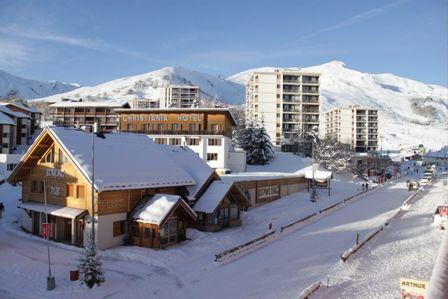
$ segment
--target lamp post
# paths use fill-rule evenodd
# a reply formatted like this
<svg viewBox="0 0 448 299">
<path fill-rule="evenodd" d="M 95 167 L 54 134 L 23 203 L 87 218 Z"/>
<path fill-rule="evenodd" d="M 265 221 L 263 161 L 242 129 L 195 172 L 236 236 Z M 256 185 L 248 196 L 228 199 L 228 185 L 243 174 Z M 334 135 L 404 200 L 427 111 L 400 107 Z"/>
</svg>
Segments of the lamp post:
<svg viewBox="0 0 448 299">
<path fill-rule="evenodd" d="M 48 221 L 48 214 L 47 201 L 46 186 L 46 182 L 44 179 L 43 184 L 44 198 L 45 206 L 46 228 L 45 232 L 45 236 L 47 240 L 47 246 L 48 266 L 47 286 L 47 290 L 53 290 L 55 287 L 55 278 L 56 277 L 52 276 L 51 269 L 50 246 L 50 242 L 49 237 L 51 230 L 52 232 L 51 227 Z"/>
</svg>

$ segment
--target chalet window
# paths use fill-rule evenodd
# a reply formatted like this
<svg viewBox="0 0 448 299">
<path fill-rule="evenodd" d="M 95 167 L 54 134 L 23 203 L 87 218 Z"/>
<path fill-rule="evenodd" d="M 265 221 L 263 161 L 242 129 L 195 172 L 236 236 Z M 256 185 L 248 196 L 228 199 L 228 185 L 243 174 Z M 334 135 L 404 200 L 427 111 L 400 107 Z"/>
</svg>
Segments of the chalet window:
<svg viewBox="0 0 448 299">
<path fill-rule="evenodd" d="M 74 185 L 70 184 L 67 184 L 66 187 L 66 191 L 67 197 L 75 197 L 75 190 Z"/>
<path fill-rule="evenodd" d="M 172 130 L 175 131 L 180 131 L 182 130 L 182 126 L 181 124 L 173 123 L 172 126 Z"/>
<path fill-rule="evenodd" d="M 115 237 L 120 236 L 124 234 L 126 229 L 126 221 L 124 220 L 121 221 L 113 222 L 113 236 Z"/>
<path fill-rule="evenodd" d="M 21 126 L 22 129 L 26 129 L 27 127 L 27 125 L 23 124 Z"/>
<path fill-rule="evenodd" d="M 6 138 L 10 137 L 9 136 L 9 133 L 3 133 L 3 137 Z"/>
<path fill-rule="evenodd" d="M 211 161 L 218 160 L 218 154 L 216 153 L 207 153 L 207 161 Z"/>
<path fill-rule="evenodd" d="M 59 163 L 63 164 L 64 163 L 68 163 L 68 160 L 62 149 L 59 149 Z"/>
<path fill-rule="evenodd" d="M 52 148 L 47 154 L 44 159 L 44 162 L 49 163 L 54 163 L 54 151 Z"/>
<path fill-rule="evenodd" d="M 181 138 L 170 138 L 170 145 L 179 145 L 177 146 L 181 145 Z"/>
<path fill-rule="evenodd" d="M 167 129 L 167 124 L 158 124 L 158 131 L 168 130 Z"/>
<path fill-rule="evenodd" d="M 211 138 L 209 139 L 208 140 L 208 145 L 211 146 L 221 146 L 221 139 L 217 138 Z"/>
<path fill-rule="evenodd" d="M 160 231 L 160 240 L 161 244 L 173 243 L 176 242 L 177 230 L 177 219 L 172 219 L 162 226 L 161 230 Z"/>
<path fill-rule="evenodd" d="M 9 147 L 8 143 L 3 143 L 2 146 L 2 148 L 8 148 Z"/>
<path fill-rule="evenodd" d="M 189 146 L 198 146 L 200 142 L 200 139 L 198 138 L 186 138 L 186 144 Z"/>
<path fill-rule="evenodd" d="M 144 230 L 144 238 L 146 239 L 150 239 L 151 237 L 151 232 L 150 228 L 145 227 Z"/>
<path fill-rule="evenodd" d="M 39 181 L 33 180 L 31 182 L 31 192 L 38 193 L 43 193 L 44 190 L 43 181 Z"/>
<path fill-rule="evenodd" d="M 79 185 L 76 187 L 77 191 L 77 198 L 84 199 L 85 197 L 85 186 L 83 185 Z"/>
<path fill-rule="evenodd" d="M 12 171 L 15 167 L 17 164 L 12 163 L 8 163 L 7 165 L 7 169 L 8 171 Z"/>
<path fill-rule="evenodd" d="M 230 216 L 231 220 L 237 220 L 238 218 L 238 206 L 234 204 L 231 204 L 230 209 Z"/>
<path fill-rule="evenodd" d="M 211 124 L 210 126 L 210 130 L 213 132 L 219 132 L 220 128 L 220 125 L 218 124 Z"/>
<path fill-rule="evenodd" d="M 151 130 L 151 124 L 143 124 L 142 129 L 143 127 L 143 131 L 147 132 Z"/>
<path fill-rule="evenodd" d="M 165 138 L 155 138 L 155 142 L 158 144 L 167 144 L 167 139 Z"/>
<path fill-rule="evenodd" d="M 25 133 L 21 133 L 21 137 L 26 137 L 28 135 Z"/>
<path fill-rule="evenodd" d="M 189 131 L 200 131 L 201 129 L 201 125 L 199 124 L 189 124 Z"/>
</svg>

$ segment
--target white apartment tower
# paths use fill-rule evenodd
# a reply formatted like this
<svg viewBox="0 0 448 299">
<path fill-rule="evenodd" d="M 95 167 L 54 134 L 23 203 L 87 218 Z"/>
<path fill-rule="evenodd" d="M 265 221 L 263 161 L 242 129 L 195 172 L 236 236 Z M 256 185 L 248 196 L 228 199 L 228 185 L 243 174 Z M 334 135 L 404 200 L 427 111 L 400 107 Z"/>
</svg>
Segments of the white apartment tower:
<svg viewBox="0 0 448 299">
<path fill-rule="evenodd" d="M 159 108 L 190 108 L 196 100 L 200 101 L 200 90 L 199 86 L 177 85 L 170 85 L 159 88 Z"/>
<path fill-rule="evenodd" d="M 338 108 L 331 110 L 326 113 L 326 137 L 334 138 L 339 142 L 350 145 L 352 149 L 358 152 L 366 152 L 370 150 L 377 150 L 378 146 L 378 110 L 362 107 L 357 105 L 344 108 Z"/>
<path fill-rule="evenodd" d="M 252 73 L 246 87 L 246 118 L 255 122 L 264 121 L 265 127 L 274 145 L 280 146 L 288 140 L 295 131 L 302 130 L 309 131 L 315 126 L 319 126 L 319 107 L 320 103 L 319 88 L 319 78 L 320 74 L 284 69 L 283 70 L 267 71 L 260 71 Z"/>
</svg>

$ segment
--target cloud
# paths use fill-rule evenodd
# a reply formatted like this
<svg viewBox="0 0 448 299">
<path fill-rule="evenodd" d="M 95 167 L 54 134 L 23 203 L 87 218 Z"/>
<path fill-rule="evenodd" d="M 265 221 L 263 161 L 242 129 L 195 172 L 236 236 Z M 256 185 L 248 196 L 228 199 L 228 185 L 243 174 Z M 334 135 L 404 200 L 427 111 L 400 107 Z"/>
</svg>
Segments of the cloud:
<svg viewBox="0 0 448 299">
<path fill-rule="evenodd" d="M 386 12 L 396 7 L 405 3 L 409 2 L 411 0 L 399 0 L 394 2 L 393 2 L 383 6 L 366 11 L 350 17 L 340 22 L 335 24 L 315 31 L 301 37 L 301 40 L 309 39 L 323 33 L 334 31 L 343 28 L 348 27 L 361 22 L 372 18 L 376 16 Z"/>
<path fill-rule="evenodd" d="M 14 37 L 22 38 L 40 41 L 49 42 L 65 45 L 79 47 L 91 50 L 106 52 L 113 52 L 130 57 L 137 58 L 152 63 L 162 64 L 164 62 L 149 57 L 143 53 L 117 45 L 109 43 L 103 40 L 95 38 L 84 38 L 62 34 L 57 34 L 41 29 L 36 30 L 24 29 L 23 27 L 12 25 L 0 26 L 0 33 Z"/>
<path fill-rule="evenodd" d="M 0 37 L 0 66 L 3 68 L 16 68 L 22 66 L 28 62 L 28 54 L 27 47 L 23 45 L 12 40 Z"/>
</svg>

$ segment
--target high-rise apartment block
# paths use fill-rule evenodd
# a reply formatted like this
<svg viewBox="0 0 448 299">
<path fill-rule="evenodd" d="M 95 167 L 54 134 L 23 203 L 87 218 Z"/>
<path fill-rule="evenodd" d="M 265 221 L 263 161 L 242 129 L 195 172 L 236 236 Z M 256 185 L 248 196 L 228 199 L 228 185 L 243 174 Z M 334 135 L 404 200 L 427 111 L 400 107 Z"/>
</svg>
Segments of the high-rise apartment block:
<svg viewBox="0 0 448 299">
<path fill-rule="evenodd" d="M 326 137 L 334 138 L 339 142 L 350 145 L 352 149 L 358 152 L 366 152 L 370 150 L 376 150 L 378 147 L 378 110 L 362 107 L 356 105 L 345 108 L 337 108 L 327 112 L 326 115 Z"/>
<path fill-rule="evenodd" d="M 314 127 L 319 125 L 319 108 L 320 104 L 319 81 L 320 74 L 284 69 L 285 70 L 265 71 L 259 71 L 252 74 L 246 86 L 246 116 L 247 120 L 257 122 L 263 121 L 266 129 L 274 145 L 280 146 L 292 137 L 294 133 L 301 131 L 309 131 Z"/>
<path fill-rule="evenodd" d="M 174 85 L 167 85 L 169 86 L 159 88 L 159 108 L 191 108 L 194 102 L 200 100 L 200 90 L 199 86 L 195 86 L 181 85 L 182 86 Z"/>
</svg>

